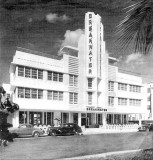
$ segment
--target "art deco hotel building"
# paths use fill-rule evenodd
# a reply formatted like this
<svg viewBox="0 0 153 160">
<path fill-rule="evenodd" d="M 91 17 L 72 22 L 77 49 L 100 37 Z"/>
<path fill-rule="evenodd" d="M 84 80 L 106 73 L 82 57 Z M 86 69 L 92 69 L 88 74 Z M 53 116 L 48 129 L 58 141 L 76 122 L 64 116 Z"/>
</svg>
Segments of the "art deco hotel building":
<svg viewBox="0 0 153 160">
<path fill-rule="evenodd" d="M 60 51 L 61 56 L 53 56 L 42 54 L 39 52 L 18 47 L 10 65 L 10 87 L 12 95 L 12 101 L 20 105 L 20 110 L 8 116 L 8 120 L 15 127 L 22 123 L 35 124 L 52 124 L 57 125 L 60 120 L 60 123 L 73 122 L 77 123 L 81 126 L 91 126 L 97 124 L 103 125 L 110 124 L 126 124 L 129 120 L 136 119 L 138 120 L 144 118 L 146 109 L 143 91 L 142 79 L 139 75 L 120 69 L 113 64 L 117 62 L 116 58 L 108 57 L 105 48 L 105 44 L 104 40 L 103 27 L 100 15 L 95 15 L 92 11 L 85 14 L 85 34 L 82 35 L 78 43 L 78 49 L 70 46 L 64 46 Z"/>
</svg>

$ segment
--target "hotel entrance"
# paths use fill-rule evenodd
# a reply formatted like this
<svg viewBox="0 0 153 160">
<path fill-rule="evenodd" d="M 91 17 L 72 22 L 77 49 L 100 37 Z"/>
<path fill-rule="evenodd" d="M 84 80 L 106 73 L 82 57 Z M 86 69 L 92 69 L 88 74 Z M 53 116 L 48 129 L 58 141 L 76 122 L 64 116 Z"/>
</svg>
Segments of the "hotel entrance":
<svg viewBox="0 0 153 160">
<path fill-rule="evenodd" d="M 100 125 L 104 124 L 102 122 L 102 114 L 96 114 L 96 124 Z"/>
<path fill-rule="evenodd" d="M 89 116 L 88 118 L 86 113 L 81 113 L 81 126 L 89 126 Z"/>
<path fill-rule="evenodd" d="M 78 123 L 78 113 L 73 113 L 73 123 L 79 124 Z"/>
</svg>

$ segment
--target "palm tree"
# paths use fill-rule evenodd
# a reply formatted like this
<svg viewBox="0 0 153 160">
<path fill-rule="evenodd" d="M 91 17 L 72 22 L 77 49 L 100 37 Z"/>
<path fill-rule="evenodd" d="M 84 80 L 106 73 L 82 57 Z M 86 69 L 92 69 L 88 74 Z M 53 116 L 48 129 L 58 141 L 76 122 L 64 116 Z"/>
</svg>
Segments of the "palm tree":
<svg viewBox="0 0 153 160">
<path fill-rule="evenodd" d="M 119 36 L 119 37 L 118 41 L 123 48 L 125 48 L 129 46 L 130 45 L 132 45 L 135 53 L 139 53 L 146 54 L 150 53 L 153 47 L 153 0 L 139 0 L 139 1 L 127 7 L 128 11 L 127 10 L 126 15 L 117 28 L 117 32 Z M 131 0 L 130 0 L 131 3 L 133 1 Z M 137 0 L 132 0 L 134 1 L 136 1 Z"/>
</svg>

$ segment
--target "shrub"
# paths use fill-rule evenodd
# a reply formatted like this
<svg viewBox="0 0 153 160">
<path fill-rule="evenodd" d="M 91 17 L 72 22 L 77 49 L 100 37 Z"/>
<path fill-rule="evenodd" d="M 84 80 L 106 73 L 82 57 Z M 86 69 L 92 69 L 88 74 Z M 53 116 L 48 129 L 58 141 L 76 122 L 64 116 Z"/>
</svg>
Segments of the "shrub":
<svg viewBox="0 0 153 160">
<path fill-rule="evenodd" d="M 8 98 L 7 97 L 4 103 L 1 101 L 2 97 L 5 97 L 5 93 L 6 93 L 4 89 L 2 88 L 4 87 L 0 87 L 0 145 L 7 146 L 7 144 L 9 141 L 13 141 L 13 137 L 14 138 L 17 136 L 8 132 L 10 131 L 7 129 L 10 127 L 12 127 L 12 124 L 7 123 L 7 118 L 9 114 L 9 113 L 13 113 L 20 108 L 19 107 L 17 104 L 13 103 L 12 104 Z"/>
</svg>

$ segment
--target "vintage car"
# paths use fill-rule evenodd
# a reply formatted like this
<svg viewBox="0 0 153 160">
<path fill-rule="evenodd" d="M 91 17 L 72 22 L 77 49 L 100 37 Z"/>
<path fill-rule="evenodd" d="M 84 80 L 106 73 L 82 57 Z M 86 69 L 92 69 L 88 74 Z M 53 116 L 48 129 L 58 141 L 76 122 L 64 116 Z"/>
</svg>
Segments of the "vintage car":
<svg viewBox="0 0 153 160">
<path fill-rule="evenodd" d="M 17 128 L 12 128 L 14 127 L 10 128 L 9 127 L 9 132 L 15 135 L 17 136 L 15 137 L 17 137 L 29 136 L 38 137 L 44 134 L 44 131 L 38 128 L 34 128 L 33 125 L 29 124 L 22 124 Z"/>
<path fill-rule="evenodd" d="M 48 134 L 49 136 L 64 135 L 82 135 L 83 134 L 82 131 L 81 127 L 74 123 L 64 123 L 66 124 L 62 124 L 58 127 L 48 127 Z"/>
<path fill-rule="evenodd" d="M 141 125 L 138 129 L 138 131 L 153 131 L 153 124 L 152 123 L 149 123 Z"/>
</svg>

